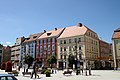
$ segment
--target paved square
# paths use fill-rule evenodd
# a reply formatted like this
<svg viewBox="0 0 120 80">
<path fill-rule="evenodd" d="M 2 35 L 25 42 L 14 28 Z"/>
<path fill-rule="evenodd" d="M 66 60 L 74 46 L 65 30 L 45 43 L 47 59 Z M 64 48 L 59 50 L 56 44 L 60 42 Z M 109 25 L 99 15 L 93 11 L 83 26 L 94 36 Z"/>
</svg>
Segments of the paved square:
<svg viewBox="0 0 120 80">
<path fill-rule="evenodd" d="M 18 80 L 120 80 L 120 71 L 106 70 L 92 70 L 92 75 L 90 76 L 80 75 L 76 75 L 75 71 L 74 73 L 73 71 L 72 75 L 65 75 L 67 76 L 63 75 L 63 71 L 57 71 L 57 73 L 55 74 L 51 74 L 51 77 L 46 77 L 45 74 L 39 74 L 40 79 L 39 77 L 39 79 L 34 79 L 34 75 L 33 78 L 33 79 L 30 78 L 30 75 L 27 75 L 23 76 L 22 73 L 23 69 L 22 69 L 18 77 L 16 77 Z M 0 70 L 0 73 L 7 73 L 2 70 Z M 29 71 L 31 71 L 30 69 Z"/>
</svg>

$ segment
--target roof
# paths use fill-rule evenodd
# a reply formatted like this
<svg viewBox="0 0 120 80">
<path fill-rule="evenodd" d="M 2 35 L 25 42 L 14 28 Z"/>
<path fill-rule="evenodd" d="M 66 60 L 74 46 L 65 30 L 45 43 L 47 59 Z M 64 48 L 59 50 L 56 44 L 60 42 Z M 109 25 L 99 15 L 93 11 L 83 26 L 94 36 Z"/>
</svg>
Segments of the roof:
<svg viewBox="0 0 120 80">
<path fill-rule="evenodd" d="M 112 36 L 112 39 L 116 39 L 120 38 L 120 28 L 119 28 L 115 30 Z"/>
<path fill-rule="evenodd" d="M 76 25 L 78 26 L 73 26 L 65 28 L 64 32 L 61 34 L 59 38 L 63 38 L 75 36 L 82 35 L 84 35 L 88 29 L 88 28 L 83 25 L 81 26 Z"/>
<path fill-rule="evenodd" d="M 37 33 L 39 34 L 34 34 L 30 35 L 28 38 L 24 38 L 26 39 L 22 42 L 24 43 L 34 41 L 40 37 L 38 36 L 40 36 L 44 33 Z"/>
<path fill-rule="evenodd" d="M 38 38 L 39 39 L 52 37 L 59 36 L 62 32 L 64 29 L 65 28 L 59 28 L 61 29 L 57 29 L 45 32 L 45 33 Z"/>
</svg>

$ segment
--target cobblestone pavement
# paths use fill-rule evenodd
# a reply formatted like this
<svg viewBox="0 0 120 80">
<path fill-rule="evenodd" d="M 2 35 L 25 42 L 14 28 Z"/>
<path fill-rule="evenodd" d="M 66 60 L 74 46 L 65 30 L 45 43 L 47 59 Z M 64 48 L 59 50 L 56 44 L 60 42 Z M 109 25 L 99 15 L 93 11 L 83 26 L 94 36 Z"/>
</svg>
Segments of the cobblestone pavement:
<svg viewBox="0 0 120 80">
<path fill-rule="evenodd" d="M 120 80 L 120 71 L 106 70 L 92 70 L 92 75 L 90 76 L 80 75 L 76 75 L 75 71 L 74 73 L 73 71 L 72 75 L 65 75 L 67 76 L 63 75 L 63 71 L 57 71 L 57 73 L 55 74 L 51 74 L 51 77 L 45 77 L 45 75 L 43 74 L 39 74 L 40 79 L 39 77 L 39 79 L 35 79 L 33 75 L 33 79 L 30 78 L 30 75 L 27 75 L 23 76 L 22 74 L 23 68 L 20 72 L 19 76 L 15 78 L 17 78 L 19 80 Z M 0 74 L 3 73 L 7 74 L 8 73 L 4 72 L 4 70 L 0 70 Z M 29 71 L 31 71 L 30 69 Z"/>
</svg>

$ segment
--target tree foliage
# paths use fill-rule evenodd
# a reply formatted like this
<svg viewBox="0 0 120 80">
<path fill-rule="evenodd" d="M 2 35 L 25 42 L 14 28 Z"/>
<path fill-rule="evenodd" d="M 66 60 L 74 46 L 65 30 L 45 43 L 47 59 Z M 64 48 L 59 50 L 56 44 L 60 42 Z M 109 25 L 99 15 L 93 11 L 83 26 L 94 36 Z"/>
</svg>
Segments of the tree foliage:
<svg viewBox="0 0 120 80">
<path fill-rule="evenodd" d="M 33 63 L 34 59 L 32 56 L 28 55 L 25 56 L 25 61 L 24 62 L 29 65 L 31 65 Z"/>
<path fill-rule="evenodd" d="M 74 64 L 75 63 L 74 56 L 73 55 L 69 55 L 68 60 L 69 64 Z"/>
<path fill-rule="evenodd" d="M 47 58 L 47 62 L 48 62 L 50 66 L 51 64 L 51 68 L 52 70 L 52 65 L 57 62 L 57 60 L 55 56 L 51 56 Z"/>
</svg>

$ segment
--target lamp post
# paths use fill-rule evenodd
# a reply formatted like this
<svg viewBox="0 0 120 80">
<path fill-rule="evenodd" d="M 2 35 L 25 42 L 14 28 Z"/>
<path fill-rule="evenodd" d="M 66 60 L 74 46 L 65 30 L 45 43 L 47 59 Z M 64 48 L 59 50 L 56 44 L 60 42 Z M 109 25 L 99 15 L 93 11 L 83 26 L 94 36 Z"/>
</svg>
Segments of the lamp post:
<svg viewBox="0 0 120 80">
<path fill-rule="evenodd" d="M 75 54 L 75 58 L 74 56 L 75 64 L 76 74 L 77 76 L 79 72 L 78 67 L 80 67 L 80 62 L 78 65 L 78 59 L 77 55 L 78 57 L 77 45 L 80 41 L 77 42 L 76 40 L 75 45 L 75 49 L 74 47 Z M 81 58 L 81 53 L 79 53 L 79 61 Z"/>
<path fill-rule="evenodd" d="M 88 65 L 89 71 L 89 75 L 91 75 L 91 69 L 90 60 L 88 58 Z"/>
</svg>

